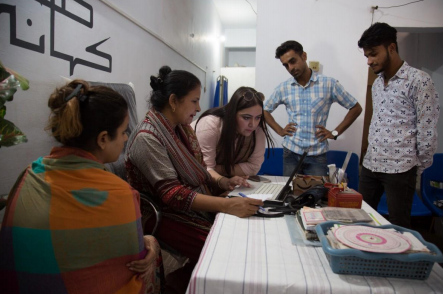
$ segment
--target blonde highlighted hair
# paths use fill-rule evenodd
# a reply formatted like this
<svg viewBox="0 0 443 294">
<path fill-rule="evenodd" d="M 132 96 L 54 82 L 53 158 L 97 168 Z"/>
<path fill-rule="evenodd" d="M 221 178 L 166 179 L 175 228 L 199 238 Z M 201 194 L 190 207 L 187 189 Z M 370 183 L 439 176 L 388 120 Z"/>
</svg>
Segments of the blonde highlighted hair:
<svg viewBox="0 0 443 294">
<path fill-rule="evenodd" d="M 48 106 L 51 110 L 50 118 L 45 129 L 51 132 L 55 139 L 64 145 L 86 149 L 90 149 L 95 147 L 97 137 L 100 132 L 107 131 L 111 138 L 115 136 L 117 128 L 122 124 L 127 114 L 128 105 L 121 95 L 108 87 L 100 86 L 91 86 L 84 80 L 77 79 L 60 88 L 55 89 L 48 101 Z M 74 91 L 81 84 L 80 90 L 76 93 Z M 68 102 L 67 99 L 70 95 L 74 95 Z"/>
<path fill-rule="evenodd" d="M 82 84 L 82 88 L 79 93 L 80 94 L 82 90 L 84 94 L 87 93 L 89 89 L 89 84 L 81 80 L 75 80 L 67 85 L 56 89 L 51 95 L 48 102 L 48 106 L 51 110 L 51 113 L 49 121 L 45 129 L 52 131 L 52 135 L 61 143 L 65 144 L 72 138 L 80 136 L 83 129 L 81 122 L 79 99 L 75 97 L 66 102 L 66 98 L 73 92 L 78 84 Z"/>
</svg>

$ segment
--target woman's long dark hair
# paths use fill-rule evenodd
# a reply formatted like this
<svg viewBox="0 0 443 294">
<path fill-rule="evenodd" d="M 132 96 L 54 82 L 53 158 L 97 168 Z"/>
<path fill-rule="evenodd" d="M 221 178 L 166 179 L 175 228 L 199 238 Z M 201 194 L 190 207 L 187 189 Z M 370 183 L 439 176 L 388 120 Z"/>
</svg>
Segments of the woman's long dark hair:
<svg viewBox="0 0 443 294">
<path fill-rule="evenodd" d="M 219 152 L 216 156 L 220 155 L 223 160 L 222 166 L 228 176 L 231 176 L 235 166 L 235 160 L 238 154 L 236 154 L 235 141 L 237 137 L 237 132 L 232 130 L 237 130 L 236 117 L 238 111 L 258 105 L 262 108 L 262 116 L 258 127 L 262 128 L 266 138 L 268 147 L 274 148 L 274 143 L 272 138 L 268 131 L 265 121 L 263 107 L 263 100 L 258 99 L 258 95 L 253 95 L 253 98 L 249 101 L 244 98 L 244 94 L 247 92 L 258 93 L 255 89 L 248 87 L 240 87 L 235 92 L 226 106 L 209 109 L 202 114 L 197 121 L 195 126 L 195 130 L 197 129 L 197 125 L 200 119 L 206 116 L 211 115 L 217 116 L 223 121 L 223 125 L 219 141 L 217 145 Z M 254 149 L 256 140 L 254 131 L 252 135 L 253 139 Z M 237 151 L 242 150 L 239 147 Z M 268 150 L 268 159 L 269 157 L 269 148 Z"/>
</svg>

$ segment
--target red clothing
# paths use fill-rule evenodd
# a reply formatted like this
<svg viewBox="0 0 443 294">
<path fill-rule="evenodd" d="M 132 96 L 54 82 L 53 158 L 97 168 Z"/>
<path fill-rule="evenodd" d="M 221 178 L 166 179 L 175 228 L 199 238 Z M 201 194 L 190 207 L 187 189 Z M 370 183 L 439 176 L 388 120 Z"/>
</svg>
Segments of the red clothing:
<svg viewBox="0 0 443 294">
<path fill-rule="evenodd" d="M 156 237 L 163 242 L 167 244 L 173 249 L 178 251 L 181 254 L 189 258 L 192 265 L 196 264 L 198 260 L 208 234 L 208 231 L 204 230 L 181 223 L 163 217 L 156 232 Z M 154 223 L 149 220 L 145 228 L 147 232 L 152 231 Z"/>
</svg>

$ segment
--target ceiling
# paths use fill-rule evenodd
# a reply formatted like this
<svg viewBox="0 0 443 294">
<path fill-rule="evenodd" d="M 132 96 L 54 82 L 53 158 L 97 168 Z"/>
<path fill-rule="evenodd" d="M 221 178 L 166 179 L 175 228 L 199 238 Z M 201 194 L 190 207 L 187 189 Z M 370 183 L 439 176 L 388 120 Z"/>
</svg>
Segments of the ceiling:
<svg viewBox="0 0 443 294">
<path fill-rule="evenodd" d="M 224 29 L 235 29 L 256 28 L 256 24 L 257 0 L 213 0 L 221 20 Z"/>
</svg>

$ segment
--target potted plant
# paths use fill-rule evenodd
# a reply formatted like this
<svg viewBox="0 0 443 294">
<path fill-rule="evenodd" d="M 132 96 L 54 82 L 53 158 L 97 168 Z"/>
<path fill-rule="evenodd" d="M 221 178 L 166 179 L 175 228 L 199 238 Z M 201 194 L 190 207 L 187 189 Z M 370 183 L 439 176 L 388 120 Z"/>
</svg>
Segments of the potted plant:
<svg viewBox="0 0 443 294">
<path fill-rule="evenodd" d="M 29 87 L 29 81 L 17 73 L 12 70 L 5 67 L 0 60 L 0 147 L 7 147 L 27 142 L 27 139 L 24 133 L 13 123 L 9 121 L 4 118 L 6 114 L 6 108 L 5 103 L 13 100 L 13 96 L 19 87 L 23 90 L 27 90 Z"/>
<path fill-rule="evenodd" d="M 20 75 L 4 66 L 0 60 L 0 147 L 7 147 L 27 142 L 27 139 L 25 135 L 15 124 L 10 121 L 5 119 L 6 111 L 5 103 L 13 100 L 13 96 L 19 87 L 23 90 L 27 90 L 29 87 L 29 81 L 24 78 Z M 6 204 L 6 198 L 0 196 L 0 209 L 1 211 Z"/>
</svg>

